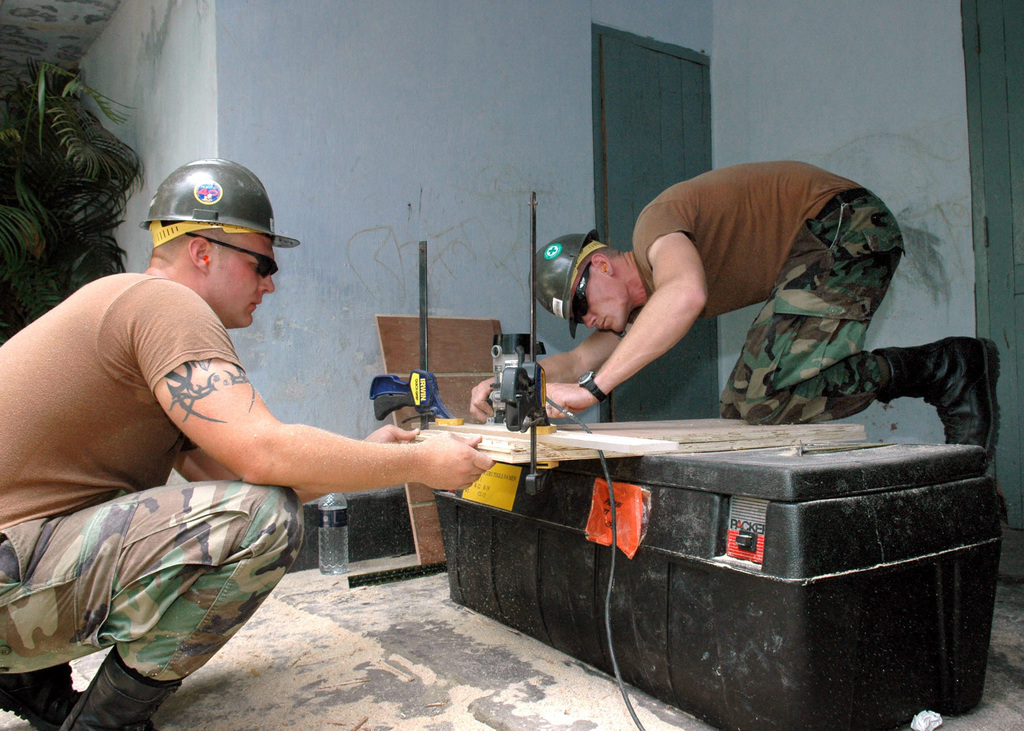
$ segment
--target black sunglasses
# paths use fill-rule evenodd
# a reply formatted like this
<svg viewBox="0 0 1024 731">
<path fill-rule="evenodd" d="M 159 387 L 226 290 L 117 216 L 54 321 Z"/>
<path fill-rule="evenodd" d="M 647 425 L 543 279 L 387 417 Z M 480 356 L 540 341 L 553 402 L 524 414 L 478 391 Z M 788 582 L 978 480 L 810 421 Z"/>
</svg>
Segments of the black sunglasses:
<svg viewBox="0 0 1024 731">
<path fill-rule="evenodd" d="M 278 266 L 276 262 L 273 258 L 260 253 L 236 246 L 195 233 L 191 235 L 205 240 L 209 242 L 253 256 L 257 260 L 256 269 L 256 273 L 261 277 L 268 277 L 278 273 Z"/>
<path fill-rule="evenodd" d="M 588 262 L 584 269 L 572 298 L 571 313 L 574 320 L 578 322 L 587 314 L 589 308 L 586 293 L 589 278 L 589 274 L 591 263 Z"/>
</svg>

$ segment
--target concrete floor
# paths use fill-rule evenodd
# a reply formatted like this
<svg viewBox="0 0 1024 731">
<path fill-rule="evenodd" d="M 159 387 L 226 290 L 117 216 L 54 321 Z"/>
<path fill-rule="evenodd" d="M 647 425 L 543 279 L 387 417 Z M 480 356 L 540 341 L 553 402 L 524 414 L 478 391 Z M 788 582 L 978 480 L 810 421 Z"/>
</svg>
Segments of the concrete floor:
<svg viewBox="0 0 1024 731">
<path fill-rule="evenodd" d="M 154 718 L 161 731 L 252 731 L 256 729 L 345 729 L 352 731 L 428 730 L 574 731 L 634 729 L 614 679 L 543 644 L 451 602 L 445 573 L 380 585 L 349 588 L 347 579 L 320 575 L 315 569 L 289 573 L 249 624 L 210 663 L 191 677 Z M 983 701 L 970 714 L 945 718 L 942 728 L 954 731 L 1024 729 L 1024 532 L 1006 530 Z M 697 731 L 710 726 L 633 688 L 629 693 L 640 720 L 648 731 L 671 729 Z M 85 686 L 102 657 L 96 655 L 76 662 L 76 685 Z M 411 562 L 407 558 L 354 564 L 354 573 L 375 572 Z M 0 731 L 23 731 L 31 727 L 9 714 L 0 714 Z"/>
</svg>

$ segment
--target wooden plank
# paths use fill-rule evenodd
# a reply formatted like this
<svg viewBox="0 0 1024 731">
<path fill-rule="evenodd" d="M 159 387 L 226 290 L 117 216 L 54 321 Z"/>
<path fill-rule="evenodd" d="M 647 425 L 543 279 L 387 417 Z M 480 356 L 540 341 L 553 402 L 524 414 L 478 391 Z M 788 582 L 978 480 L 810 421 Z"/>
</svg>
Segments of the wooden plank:
<svg viewBox="0 0 1024 731">
<path fill-rule="evenodd" d="M 554 435 L 538 435 L 537 459 L 543 462 L 597 459 L 599 448 L 610 458 L 657 453 L 700 453 L 774 447 L 825 445 L 865 441 L 864 426 L 853 424 L 814 424 L 767 426 L 748 425 L 741 421 L 710 419 L 706 420 L 610 423 L 589 425 L 595 433 L 587 434 L 581 429 L 560 429 Z M 503 425 L 483 424 L 467 424 L 461 426 L 433 425 L 421 438 L 435 438 L 446 432 L 478 435 L 483 438 L 479 448 L 493 459 L 511 464 L 524 464 L 530 461 L 530 433 L 509 432 Z M 651 442 L 651 447 L 641 446 L 642 442 Z"/>
<path fill-rule="evenodd" d="M 409 509 L 412 523 L 415 527 L 414 536 L 414 543 L 419 564 L 423 565 L 441 562 L 445 560 L 445 556 L 439 518 L 435 503 L 432 498 L 429 502 L 410 505 Z"/>
<path fill-rule="evenodd" d="M 496 461 L 512 464 L 528 464 L 531 460 L 529 440 L 520 440 L 481 435 L 482 439 L 478 449 Z M 586 459 L 597 459 L 600 455 L 596 449 L 585 449 L 577 447 L 566 447 L 562 448 L 539 444 L 537 454 L 538 462 L 556 462 Z M 424 440 L 434 438 L 448 438 L 453 435 L 446 431 L 435 427 L 420 434 L 418 440 Z M 631 455 L 605 452 L 607 458 L 627 456 Z"/>
<path fill-rule="evenodd" d="M 619 454 L 636 456 L 677 451 L 679 445 L 676 441 L 659 439 L 643 438 L 627 435 L 605 433 L 599 434 L 588 434 L 584 431 L 568 432 L 559 431 L 551 434 L 538 434 L 538 442 L 547 446 L 557 448 L 565 447 L 598 450 Z M 467 425 L 431 425 L 439 430 L 466 433 L 488 437 L 492 440 L 504 440 L 529 443 L 531 438 L 530 433 L 511 432 L 502 424 L 469 424 Z"/>
<path fill-rule="evenodd" d="M 607 432 L 649 438 L 668 439 L 687 444 L 714 442 L 782 441 L 788 444 L 807 443 L 813 441 L 825 443 L 836 442 L 862 441 L 866 439 L 865 427 L 859 424 L 827 422 L 810 424 L 774 425 L 750 425 L 740 420 L 708 419 L 646 422 L 616 422 L 586 425 L 595 433 Z M 559 431 L 582 432 L 582 428 L 573 424 L 559 427 Z"/>
<path fill-rule="evenodd" d="M 485 377 L 493 372 L 490 352 L 495 334 L 500 334 L 500 321 L 492 319 L 441 317 L 429 317 L 427 326 L 429 370 L 435 374 L 480 373 Z M 418 316 L 390 315 L 376 315 L 380 343 L 386 371 L 391 374 L 406 376 L 413 370 L 420 368 L 420 326 Z"/>
</svg>

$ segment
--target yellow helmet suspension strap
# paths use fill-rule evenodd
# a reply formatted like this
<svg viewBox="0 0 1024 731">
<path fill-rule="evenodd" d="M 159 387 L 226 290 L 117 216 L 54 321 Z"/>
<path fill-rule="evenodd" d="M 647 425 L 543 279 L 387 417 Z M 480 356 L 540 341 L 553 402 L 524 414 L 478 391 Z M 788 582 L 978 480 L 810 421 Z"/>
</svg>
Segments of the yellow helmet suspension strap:
<svg viewBox="0 0 1024 731">
<path fill-rule="evenodd" d="M 576 282 L 577 277 L 582 264 L 589 255 L 595 251 L 604 248 L 608 248 L 607 245 L 595 240 L 585 245 L 576 257 L 572 272 L 572 277 L 568 280 L 570 285 Z M 573 301 L 571 292 L 569 296 L 569 302 Z"/>
<path fill-rule="evenodd" d="M 229 234 L 256 232 L 252 229 L 243 227 L 223 224 L 219 225 L 210 222 L 182 221 L 172 223 L 165 225 L 160 221 L 152 221 L 149 226 L 153 239 L 153 247 L 156 248 L 181 235 L 200 230 L 218 228 Z"/>
</svg>

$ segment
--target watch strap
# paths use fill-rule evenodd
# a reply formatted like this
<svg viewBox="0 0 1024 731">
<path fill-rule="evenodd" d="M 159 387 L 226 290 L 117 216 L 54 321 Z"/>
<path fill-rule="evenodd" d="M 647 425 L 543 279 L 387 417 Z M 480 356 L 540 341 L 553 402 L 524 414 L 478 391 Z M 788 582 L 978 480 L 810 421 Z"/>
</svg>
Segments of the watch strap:
<svg viewBox="0 0 1024 731">
<path fill-rule="evenodd" d="M 608 394 L 604 392 L 596 385 L 594 372 L 592 371 L 584 375 L 579 384 L 592 394 L 599 402 L 603 402 L 608 398 Z"/>
</svg>

